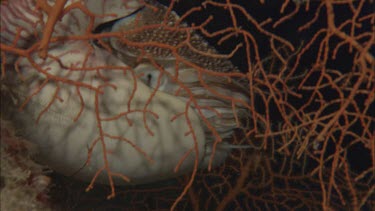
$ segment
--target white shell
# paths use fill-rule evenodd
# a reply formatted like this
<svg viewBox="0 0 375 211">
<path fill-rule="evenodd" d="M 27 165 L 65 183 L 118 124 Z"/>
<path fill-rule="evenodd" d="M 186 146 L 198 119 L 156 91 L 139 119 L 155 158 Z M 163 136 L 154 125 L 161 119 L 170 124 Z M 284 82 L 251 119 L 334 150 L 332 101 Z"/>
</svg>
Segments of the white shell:
<svg viewBox="0 0 375 211">
<path fill-rule="evenodd" d="M 195 146 L 199 152 L 199 163 L 205 158 L 205 136 L 198 115 L 182 101 L 175 97 L 162 92 L 156 92 L 147 108 L 159 116 L 157 120 L 151 113 L 134 112 L 127 116 L 133 123 L 131 127 L 124 117 L 114 120 L 101 122 L 102 129 L 107 134 L 114 136 L 120 136 L 127 139 L 144 151 L 155 162 L 150 164 L 146 157 L 129 144 L 125 142 L 112 139 L 106 137 L 105 141 L 110 170 L 116 173 L 120 173 L 130 178 L 132 183 L 146 183 L 176 176 L 187 172 L 191 172 L 195 164 L 196 155 Z M 79 89 L 85 104 L 84 110 L 77 122 L 73 121 L 81 107 L 81 102 L 76 92 L 76 86 L 61 84 L 59 96 L 62 101 L 56 100 L 48 110 L 41 118 L 37 125 L 35 121 L 40 113 L 50 101 L 56 89 L 56 83 L 49 83 L 43 88 L 42 92 L 32 98 L 25 111 L 17 113 L 17 122 L 22 126 L 23 135 L 40 146 L 39 159 L 56 171 L 68 175 L 73 175 L 81 180 L 90 181 L 96 172 L 104 166 L 103 151 L 102 145 L 99 141 L 94 148 L 89 165 L 85 165 L 89 148 L 99 136 L 98 122 L 95 115 L 95 92 L 84 88 Z M 104 70 L 103 75 L 110 78 L 110 84 L 115 85 L 116 89 L 110 86 L 103 88 L 104 94 L 99 96 L 100 118 L 108 118 L 129 110 L 127 104 L 133 89 L 134 82 L 129 71 L 125 76 L 122 71 L 110 70 Z M 152 90 L 138 80 L 136 90 L 130 108 L 134 110 L 142 110 L 150 97 Z M 82 61 L 85 55 L 73 52 L 60 57 L 67 66 Z M 65 48 L 60 48 L 49 52 L 59 56 L 69 48 L 84 48 L 84 44 L 80 45 L 76 43 L 65 43 Z M 50 69 L 49 73 L 61 76 L 64 72 L 57 63 L 47 60 L 46 63 Z M 84 83 L 90 83 L 94 86 L 99 85 L 99 80 L 94 78 L 95 72 L 86 72 Z M 97 51 L 88 61 L 100 66 L 100 61 L 110 61 Z M 183 162 L 178 172 L 174 174 L 174 169 L 188 150 L 192 150 L 190 154 Z M 108 173 L 102 172 L 97 181 L 101 183 L 108 183 Z M 173 121 L 170 119 L 186 110 L 192 127 L 190 129 L 186 118 L 183 114 Z M 144 118 L 154 135 L 150 135 L 145 127 Z M 72 80 L 79 76 L 78 72 L 68 75 Z M 115 178 L 116 185 L 125 183 L 119 178 Z M 187 134 L 192 129 L 196 138 L 196 143 L 191 133 Z M 23 70 L 30 70 L 26 62 Z M 125 66 L 119 61 L 116 65 Z"/>
</svg>

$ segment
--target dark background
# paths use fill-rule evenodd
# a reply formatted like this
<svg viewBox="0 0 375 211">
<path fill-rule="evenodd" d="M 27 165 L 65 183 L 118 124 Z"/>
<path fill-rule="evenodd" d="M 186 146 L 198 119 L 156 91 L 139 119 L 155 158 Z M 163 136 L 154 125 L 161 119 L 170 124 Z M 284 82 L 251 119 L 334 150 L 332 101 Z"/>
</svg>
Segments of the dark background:
<svg viewBox="0 0 375 211">
<path fill-rule="evenodd" d="M 264 5 L 258 1 L 236 0 L 232 0 L 231 3 L 240 5 L 259 22 L 271 18 L 273 21 L 265 26 L 265 29 L 291 42 L 296 48 L 311 40 L 315 33 L 320 29 L 327 27 L 327 20 L 325 6 L 320 12 L 317 21 L 306 30 L 299 32 L 298 28 L 313 19 L 321 1 L 310 1 L 310 9 L 306 11 L 303 3 L 296 16 L 284 22 L 275 28 L 272 27 L 273 23 L 282 17 L 292 12 L 296 7 L 292 0 L 281 15 L 280 9 L 284 1 L 273 1 L 267 0 Z M 186 18 L 187 23 L 198 25 L 206 20 L 211 14 L 214 18 L 206 28 L 210 33 L 233 25 L 229 12 L 223 9 L 211 6 L 208 6 L 199 12 L 194 12 Z M 250 32 L 257 40 L 260 57 L 264 58 L 270 55 L 271 51 L 268 37 L 260 33 L 253 25 L 249 25 L 249 21 L 237 11 L 236 14 L 238 26 Z M 371 155 L 367 149 L 364 149 L 363 145 L 355 145 L 347 156 L 352 165 L 353 169 L 359 172 L 369 168 L 371 164 Z M 327 68 L 332 68 L 347 73 L 352 70 L 354 54 L 349 52 L 349 47 L 347 45 L 339 49 L 336 59 L 329 59 L 326 65 Z M 324 36 L 320 36 L 306 53 L 302 57 L 297 70 L 302 73 L 313 66 L 316 61 L 319 45 Z M 216 44 L 220 37 L 215 38 L 206 38 L 211 45 L 215 46 L 218 51 L 222 53 L 230 53 L 233 48 L 244 39 L 240 38 L 237 39 L 233 38 L 226 41 L 219 45 Z M 347 4 L 343 4 L 334 6 L 336 27 L 354 15 Z M 196 0 L 191 0 L 187 1 L 181 0 L 173 6 L 175 10 L 180 16 L 193 7 L 200 7 L 202 1 Z M 245 56 L 245 48 L 240 48 L 231 60 L 243 72 L 247 72 L 247 62 Z M 360 17 L 373 13 L 375 11 L 374 2 L 369 0 L 363 7 Z M 356 29 L 356 34 L 373 31 L 373 26 L 370 24 L 363 24 L 360 28 Z M 337 93 L 327 89 L 324 93 L 328 99 L 334 99 L 338 98 Z M 330 45 L 334 48 L 341 40 L 334 37 L 330 39 Z M 351 129 L 358 134 L 362 133 L 363 127 L 358 124 Z M 298 105 L 304 103 L 306 99 L 293 99 L 292 103 L 298 107 Z M 355 99 L 362 105 L 366 98 L 360 96 Z M 375 105 L 373 102 L 370 111 L 370 115 L 374 117 Z M 169 6 L 171 0 L 159 0 L 160 3 Z M 277 113 L 277 109 L 273 109 L 276 122 L 280 117 Z M 343 32 L 350 33 L 350 24 L 348 27 L 343 28 Z M 332 145 L 327 155 L 331 154 L 336 148 Z M 318 76 L 309 78 L 313 84 Z M 339 108 L 332 107 L 328 112 L 333 112 Z M 359 0 L 352 3 L 354 7 L 358 6 Z M 215 2 L 225 3 L 225 0 L 215 0 Z M 373 45 L 371 52 L 375 53 L 375 46 Z M 374 121 L 370 126 L 374 132 Z M 347 142 L 349 143 L 353 140 L 348 138 Z M 252 51 L 251 55 L 256 55 Z M 256 61 L 253 56 L 252 61 Z"/>
</svg>

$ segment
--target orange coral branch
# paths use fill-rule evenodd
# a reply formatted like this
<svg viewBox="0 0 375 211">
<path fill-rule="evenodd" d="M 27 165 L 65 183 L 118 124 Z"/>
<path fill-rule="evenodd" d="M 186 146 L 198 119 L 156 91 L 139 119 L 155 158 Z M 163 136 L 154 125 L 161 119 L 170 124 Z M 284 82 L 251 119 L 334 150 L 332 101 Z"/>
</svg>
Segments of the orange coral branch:
<svg viewBox="0 0 375 211">
<path fill-rule="evenodd" d="M 43 0 L 37 0 L 37 8 L 44 10 L 48 15 L 48 19 L 43 32 L 43 38 L 41 41 L 39 48 L 40 51 L 39 56 L 42 58 L 46 58 L 48 46 L 51 39 L 54 28 L 55 25 L 60 18 L 67 0 L 56 0 L 56 1 L 53 7 L 49 6 L 47 2 Z"/>
</svg>

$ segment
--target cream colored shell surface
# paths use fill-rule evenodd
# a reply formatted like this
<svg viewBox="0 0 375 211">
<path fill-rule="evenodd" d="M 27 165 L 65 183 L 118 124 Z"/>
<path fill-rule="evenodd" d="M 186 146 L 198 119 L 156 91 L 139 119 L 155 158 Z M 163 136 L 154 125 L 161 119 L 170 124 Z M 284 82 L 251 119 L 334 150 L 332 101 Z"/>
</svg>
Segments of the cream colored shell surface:
<svg viewBox="0 0 375 211">
<path fill-rule="evenodd" d="M 22 135 L 40 146 L 38 157 L 40 161 L 56 171 L 68 176 L 73 176 L 82 180 L 90 181 L 97 171 L 104 166 L 104 153 L 109 164 L 109 169 L 113 172 L 122 174 L 130 178 L 132 184 L 146 183 L 176 176 L 184 173 L 191 172 L 197 159 L 198 166 L 205 157 L 205 136 L 198 115 L 182 101 L 176 97 L 162 92 L 158 92 L 154 94 L 149 104 L 145 107 L 151 96 L 152 90 L 137 79 L 136 88 L 134 93 L 134 79 L 131 74 L 116 70 L 103 70 L 103 75 L 109 78 L 110 85 L 101 87 L 102 94 L 97 94 L 98 104 L 98 113 L 95 109 L 96 92 L 84 88 L 80 88 L 80 94 L 84 103 L 83 111 L 78 120 L 74 121 L 82 106 L 81 100 L 77 92 L 77 87 L 60 83 L 49 83 L 36 95 L 32 98 L 23 112 L 15 112 L 15 122 L 22 127 Z M 99 87 L 102 81 L 97 78 L 94 72 L 86 72 L 81 82 L 90 84 L 95 87 Z M 68 66 L 83 59 L 84 55 L 78 54 L 68 54 L 62 57 Z M 48 53 L 58 55 L 71 47 L 79 47 L 84 48 L 84 44 L 73 42 L 67 44 L 63 47 Z M 50 73 L 58 74 L 63 72 L 57 62 L 45 61 L 50 69 Z M 101 131 L 104 136 L 105 151 L 101 142 L 97 142 L 93 148 L 89 163 L 87 163 L 89 149 L 100 136 Z M 105 171 L 100 174 L 97 181 L 101 183 L 108 183 L 108 175 Z M 101 57 L 101 52 L 97 51 L 89 58 L 95 65 L 102 65 L 93 58 Z M 56 100 L 41 117 L 37 124 L 36 121 L 40 113 L 45 109 L 52 99 Z M 173 171 L 185 154 L 190 152 L 189 156 L 184 159 L 177 173 Z M 82 71 L 68 75 L 73 81 L 82 76 Z M 34 79 L 34 83 L 29 86 L 29 94 L 36 90 L 38 79 Z M 129 115 L 110 120 L 107 119 L 129 111 Z M 126 184 L 121 179 L 115 177 L 116 184 Z M 57 86 L 59 86 L 58 99 L 54 97 Z M 22 68 L 31 68 L 25 60 Z M 174 119 L 175 116 L 182 113 L 186 114 Z M 117 66 L 125 66 L 117 60 Z M 145 124 L 150 128 L 152 134 L 147 130 Z M 121 137 L 121 141 L 110 137 Z M 146 158 L 153 159 L 152 163 Z M 132 99 L 129 108 L 128 102 Z"/>
</svg>

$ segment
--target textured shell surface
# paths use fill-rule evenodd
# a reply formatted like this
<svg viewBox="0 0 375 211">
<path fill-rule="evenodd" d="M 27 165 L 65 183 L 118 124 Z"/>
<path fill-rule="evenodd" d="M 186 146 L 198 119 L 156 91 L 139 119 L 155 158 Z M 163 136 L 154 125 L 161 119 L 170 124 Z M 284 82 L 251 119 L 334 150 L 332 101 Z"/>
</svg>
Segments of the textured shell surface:
<svg viewBox="0 0 375 211">
<path fill-rule="evenodd" d="M 178 118 L 171 122 L 173 117 L 186 110 L 186 104 L 174 96 L 161 92 L 156 93 L 147 107 L 146 113 L 142 112 L 151 95 L 152 90 L 141 82 L 137 81 L 137 88 L 133 94 L 134 79 L 130 75 L 115 71 L 106 70 L 101 74 L 111 80 L 112 86 L 102 87 L 102 97 L 98 98 L 98 106 L 100 110 L 96 111 L 95 92 L 91 90 L 81 89 L 80 96 L 76 94 L 76 87 L 62 84 L 49 83 L 35 96 L 31 100 L 22 112 L 14 111 L 13 120 L 22 131 L 22 135 L 39 145 L 38 160 L 55 171 L 87 181 L 90 181 L 97 171 L 105 165 L 103 157 L 105 152 L 111 171 L 129 176 L 131 184 L 146 183 L 177 176 L 188 172 L 193 169 L 196 157 L 202 162 L 205 158 L 205 136 L 198 116 L 191 108 L 187 110 L 189 120 L 192 124 L 188 125 L 185 118 Z M 93 85 L 100 85 L 101 81 L 95 77 L 95 72 L 84 73 L 84 78 L 81 82 Z M 199 154 L 191 153 L 184 161 L 176 174 L 174 170 L 183 155 L 196 146 L 199 150 Z M 29 87 L 24 89 L 25 97 L 39 88 L 37 80 L 43 81 L 43 78 L 36 77 Z M 84 55 L 78 53 L 60 58 L 73 64 L 83 59 Z M 48 52 L 52 55 L 59 55 L 68 48 L 76 48 L 78 43 L 73 42 L 66 44 L 64 48 Z M 100 135 L 97 117 L 98 111 L 101 118 L 101 128 L 104 133 L 105 150 L 98 139 Z M 100 52 L 95 52 L 89 60 L 93 66 L 104 66 L 96 58 L 103 56 Z M 60 72 L 59 64 L 52 61 L 46 61 L 51 72 Z M 59 100 L 53 103 L 43 115 L 39 116 L 54 97 L 58 88 Z M 108 183 L 108 176 L 102 173 L 96 180 L 100 183 Z M 82 78 L 83 72 L 69 75 L 69 79 L 74 80 Z M 114 178 L 116 184 L 127 184 L 120 178 Z M 191 135 L 185 135 L 190 130 L 194 130 L 195 142 Z M 118 115 L 128 112 L 125 118 L 112 118 Z M 92 148 L 90 162 L 86 164 L 88 157 L 88 150 Z M 33 68 L 25 60 L 22 68 Z M 84 101 L 83 111 L 76 122 L 75 120 L 83 105 Z M 126 67 L 123 63 L 117 60 L 117 64 L 111 64 Z M 129 96 L 134 96 L 128 108 Z M 19 95 L 20 103 L 26 99 Z M 85 43 L 79 47 L 84 48 Z M 120 139 L 111 137 L 122 137 Z M 145 128 L 146 123 L 149 129 Z"/>
</svg>

